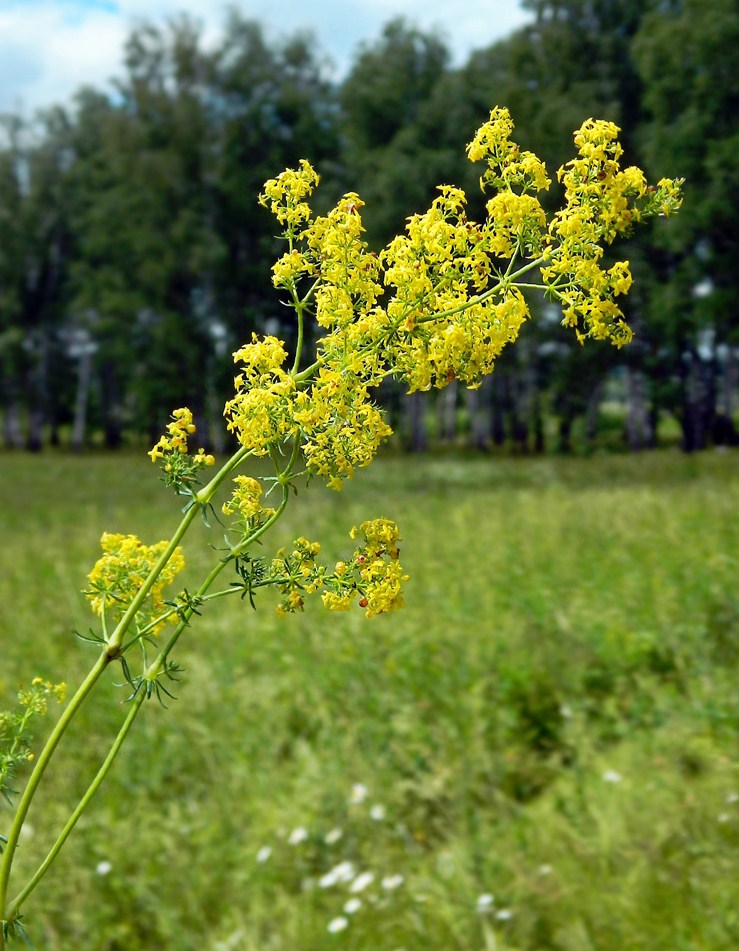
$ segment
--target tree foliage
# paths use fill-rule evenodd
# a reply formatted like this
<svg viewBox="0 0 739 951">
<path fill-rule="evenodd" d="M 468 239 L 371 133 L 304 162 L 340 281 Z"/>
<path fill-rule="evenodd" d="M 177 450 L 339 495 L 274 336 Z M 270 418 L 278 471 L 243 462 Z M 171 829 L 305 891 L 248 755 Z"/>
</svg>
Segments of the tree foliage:
<svg viewBox="0 0 739 951">
<path fill-rule="evenodd" d="M 326 207 L 343 191 L 360 191 L 370 245 L 379 248 L 407 216 L 428 208 L 438 181 L 456 181 L 467 190 L 471 217 L 480 217 L 483 202 L 474 168 L 460 157 L 461 149 L 495 102 L 512 110 L 521 144 L 545 158 L 551 172 L 571 151 L 571 130 L 590 114 L 617 122 L 631 162 L 644 164 L 652 175 L 680 174 L 688 180 L 684 211 L 659 238 L 621 248 L 640 280 L 627 317 L 637 330 L 637 342 L 626 355 L 585 353 L 559 328 L 556 310 L 549 307 L 525 332 L 526 345 L 499 362 L 500 381 L 474 398 L 476 445 L 514 440 L 519 448 L 542 448 L 543 414 L 556 417 L 560 445 L 578 420 L 589 434 L 595 434 L 604 393 L 621 393 L 630 413 L 648 421 L 636 445 L 654 443 L 659 415 L 670 412 L 681 425 L 686 449 L 731 437 L 737 375 L 736 282 L 739 74 L 735 67 L 739 17 L 734 0 L 717 0 L 707 8 L 696 0 L 525 0 L 534 20 L 502 42 L 479 49 L 455 69 L 443 38 L 397 18 L 359 50 L 341 83 L 331 81 L 321 52 L 309 34 L 271 41 L 259 25 L 231 9 L 219 44 L 208 46 L 197 23 L 184 15 L 163 25 L 142 22 L 131 31 L 114 94 L 90 88 L 30 121 L 4 116 L 0 139 L 0 393 L 5 445 L 38 445 L 67 425 L 78 448 L 96 431 L 115 446 L 127 431 L 156 431 L 162 407 L 188 403 L 217 439 L 216 415 L 231 382 L 226 355 L 257 329 L 274 328 L 290 336 L 271 286 L 268 267 L 278 249 L 271 223 L 255 199 L 266 178 L 308 156 L 323 176 Z"/>
</svg>

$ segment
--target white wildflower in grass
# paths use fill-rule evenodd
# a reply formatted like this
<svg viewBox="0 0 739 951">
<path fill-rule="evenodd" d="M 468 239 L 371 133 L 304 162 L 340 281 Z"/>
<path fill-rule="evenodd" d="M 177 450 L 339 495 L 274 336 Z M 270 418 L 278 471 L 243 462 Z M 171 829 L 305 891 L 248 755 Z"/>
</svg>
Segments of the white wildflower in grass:
<svg viewBox="0 0 739 951">
<path fill-rule="evenodd" d="M 726 796 L 725 802 L 728 804 L 734 804 L 739 802 L 739 793 L 733 792 Z"/>
<path fill-rule="evenodd" d="M 502 921 L 507 921 L 511 919 L 513 913 L 510 909 L 504 908 L 497 911 L 495 916 L 497 920 Z"/>
<path fill-rule="evenodd" d="M 602 775 L 603 781 L 613 784 L 621 782 L 622 778 L 621 774 L 611 769 L 605 771 Z"/>
<path fill-rule="evenodd" d="M 386 811 L 384 805 L 380 804 L 376 804 L 371 807 L 370 812 L 370 816 L 372 820 L 377 821 L 381 821 L 385 819 Z"/>
<path fill-rule="evenodd" d="M 369 793 L 368 789 L 363 783 L 358 783 L 353 785 L 351 792 L 349 801 L 353 804 L 360 804 L 364 802 Z"/>
<path fill-rule="evenodd" d="M 402 874 L 395 874 L 393 875 L 385 876 L 381 881 L 381 886 L 384 890 L 391 891 L 396 889 L 402 885 L 404 881 L 404 878 Z"/>
<path fill-rule="evenodd" d="M 265 845 L 259 849 L 256 855 L 256 859 L 258 863 L 262 864 L 268 861 L 272 854 L 272 847 Z"/>
<path fill-rule="evenodd" d="M 489 893 L 482 893 L 477 900 L 476 905 L 478 913 L 487 913 L 491 909 L 494 902 L 494 896 Z"/>
<path fill-rule="evenodd" d="M 553 870 L 552 866 L 548 864 L 544 864 L 539 867 L 538 872 L 539 876 L 547 876 L 551 874 Z"/>
<path fill-rule="evenodd" d="M 343 830 L 339 828 L 333 828 L 326 834 L 324 838 L 324 842 L 329 845 L 335 844 L 337 842 L 343 837 Z"/>
<path fill-rule="evenodd" d="M 358 875 L 352 883 L 350 887 L 350 892 L 355 893 L 361 892 L 371 884 L 374 880 L 374 873 L 367 871 Z"/>
<path fill-rule="evenodd" d="M 343 907 L 345 914 L 351 915 L 357 912 L 361 908 L 362 904 L 361 899 L 355 897 L 348 900 Z"/>
<path fill-rule="evenodd" d="M 731 817 L 728 813 L 723 812 L 718 815 L 717 819 L 719 823 L 723 824 L 729 821 Z"/>
<path fill-rule="evenodd" d="M 292 830 L 288 838 L 288 843 L 293 846 L 298 845 L 305 841 L 308 837 L 308 833 L 306 829 L 302 827 L 298 827 Z"/>
<path fill-rule="evenodd" d="M 336 866 L 333 870 L 337 877 L 337 881 L 344 883 L 351 881 L 356 877 L 356 871 L 354 865 L 348 861 L 344 861 Z"/>
<path fill-rule="evenodd" d="M 328 888 L 340 883 L 347 883 L 353 880 L 356 874 L 356 870 L 351 862 L 345 861 L 335 866 L 317 880 L 320 888 Z"/>
<path fill-rule="evenodd" d="M 111 872 L 112 868 L 112 863 L 109 861 L 102 861 L 97 864 L 96 869 L 96 873 L 100 876 L 106 876 Z"/>
<path fill-rule="evenodd" d="M 344 930 L 348 927 L 349 922 L 347 918 L 343 916 L 338 916 L 330 921 L 327 927 L 328 932 L 333 934 L 338 933 Z"/>
</svg>

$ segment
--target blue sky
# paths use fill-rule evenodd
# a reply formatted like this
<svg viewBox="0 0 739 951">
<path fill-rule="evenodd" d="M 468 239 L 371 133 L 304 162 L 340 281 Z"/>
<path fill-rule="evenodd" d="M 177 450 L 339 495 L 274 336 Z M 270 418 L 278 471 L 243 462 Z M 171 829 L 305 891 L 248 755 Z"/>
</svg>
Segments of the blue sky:
<svg viewBox="0 0 739 951">
<path fill-rule="evenodd" d="M 25 113 L 67 99 L 84 83 L 103 86 L 120 71 L 122 44 L 131 25 L 142 18 L 159 21 L 184 10 L 203 22 L 206 42 L 217 42 L 228 0 L 0 0 L 0 111 L 21 109 Z M 339 76 L 362 41 L 371 41 L 391 17 L 402 15 L 422 29 L 436 28 L 448 43 L 457 62 L 461 62 L 472 49 L 486 46 L 528 21 L 517 0 L 383 0 L 242 0 L 234 4 L 247 16 L 262 21 L 275 38 L 301 29 L 312 29 Z"/>
</svg>

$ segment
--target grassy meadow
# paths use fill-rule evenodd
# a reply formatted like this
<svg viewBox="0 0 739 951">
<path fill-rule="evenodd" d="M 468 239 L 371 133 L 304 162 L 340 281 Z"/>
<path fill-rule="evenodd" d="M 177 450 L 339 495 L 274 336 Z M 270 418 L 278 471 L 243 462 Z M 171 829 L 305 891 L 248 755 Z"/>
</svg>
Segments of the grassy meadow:
<svg viewBox="0 0 739 951">
<path fill-rule="evenodd" d="M 366 621 L 361 611 L 330 615 L 316 597 L 301 615 L 280 620 L 267 593 L 254 610 L 239 598 L 215 601 L 183 640 L 178 656 L 186 671 L 169 710 L 148 702 L 115 769 L 62 855 L 24 910 L 37 951 L 324 951 L 727 951 L 739 947 L 739 459 L 735 453 L 687 456 L 665 453 L 587 459 L 383 458 L 337 495 L 315 484 L 295 498 L 267 551 L 301 534 L 322 541 L 327 560 L 352 550 L 347 530 L 366 518 L 382 515 L 398 520 L 403 537 L 401 559 L 411 577 L 403 612 Z M 81 594 L 103 530 L 136 533 L 149 543 L 169 535 L 180 512 L 145 457 L 0 456 L 0 703 L 11 705 L 17 685 L 38 674 L 75 685 L 95 653 L 71 634 L 94 623 Z M 15 886 L 34 870 L 94 771 L 125 713 L 120 671 L 108 677 L 67 741 L 20 844 Z M 197 525 L 186 545 L 188 588 L 206 572 L 221 535 Z M 0 832 L 10 817 L 1 806 Z"/>
</svg>

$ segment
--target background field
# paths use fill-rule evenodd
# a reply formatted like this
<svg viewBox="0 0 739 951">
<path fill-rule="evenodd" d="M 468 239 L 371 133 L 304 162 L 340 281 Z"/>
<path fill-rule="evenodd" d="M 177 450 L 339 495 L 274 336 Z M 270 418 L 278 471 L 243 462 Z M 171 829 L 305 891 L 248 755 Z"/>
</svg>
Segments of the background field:
<svg viewBox="0 0 739 951">
<path fill-rule="evenodd" d="M 405 611 L 388 618 L 327 614 L 316 600 L 303 615 L 279 621 L 267 596 L 256 613 L 245 603 L 217 601 L 186 638 L 179 656 L 187 671 L 170 710 L 149 703 L 120 762 L 63 856 L 25 910 L 37 949 L 268 951 L 463 949 L 467 951 L 719 951 L 739 947 L 739 792 L 737 672 L 739 665 L 739 483 L 736 452 L 688 457 L 670 453 L 584 460 L 382 459 L 337 496 L 315 486 L 299 495 L 279 530 L 283 542 L 300 533 L 322 541 L 328 559 L 350 548 L 347 529 L 367 517 L 386 515 L 399 521 L 404 539 L 402 561 L 411 575 Z M 103 530 L 138 533 L 146 542 L 167 536 L 179 514 L 146 459 L 6 455 L 0 459 L 0 701 L 11 702 L 17 683 L 38 674 L 74 684 L 93 654 L 69 633 L 92 623 L 80 594 Z M 84 789 L 123 713 L 117 670 L 66 745 L 66 757 L 53 774 L 54 795 L 35 807 L 18 859 L 19 875 L 34 868 L 64 816 L 61 800 L 71 804 Z M 321 888 L 320 877 L 343 860 L 374 875 L 345 931 L 326 931 L 350 896 L 348 883 Z M 205 529 L 198 526 L 187 548 L 189 583 L 198 580 L 212 556 Z M 364 802 L 350 802 L 354 784 L 368 787 Z M 399 875 L 403 883 L 384 889 L 381 879 Z M 488 910 L 477 909 L 484 894 L 495 896 Z"/>
</svg>

